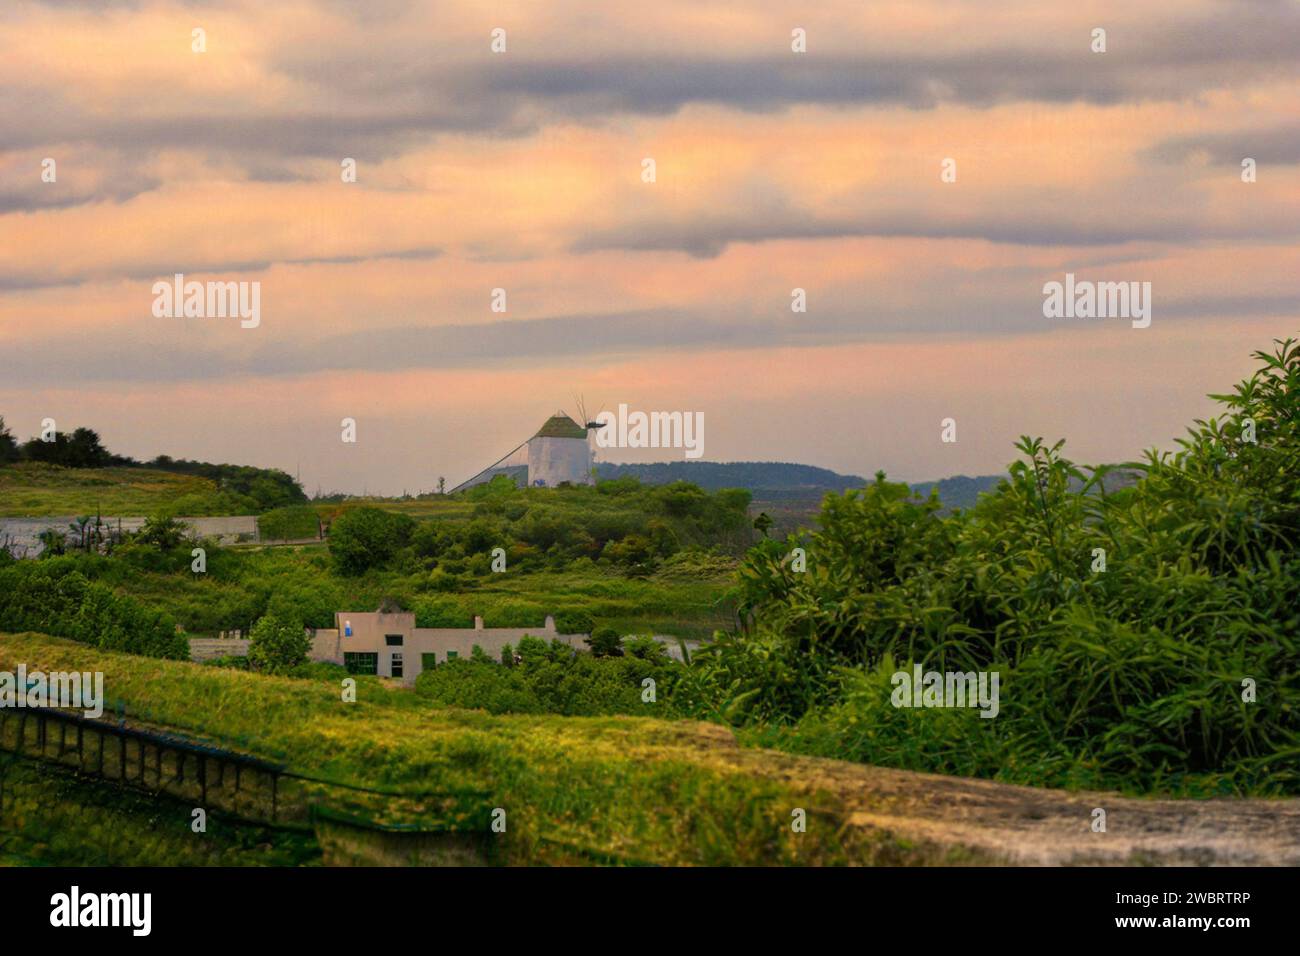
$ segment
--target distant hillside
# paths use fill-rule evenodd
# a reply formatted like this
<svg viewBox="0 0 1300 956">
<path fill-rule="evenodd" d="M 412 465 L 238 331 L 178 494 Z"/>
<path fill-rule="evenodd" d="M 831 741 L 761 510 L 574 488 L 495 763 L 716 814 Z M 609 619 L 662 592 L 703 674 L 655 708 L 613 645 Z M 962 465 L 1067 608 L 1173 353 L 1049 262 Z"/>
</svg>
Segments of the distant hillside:
<svg viewBox="0 0 1300 956">
<path fill-rule="evenodd" d="M 1005 480 L 1006 475 L 989 475 L 973 477 L 960 475 L 936 481 L 925 482 L 911 485 L 913 492 L 920 497 L 927 497 L 932 489 L 937 486 L 940 499 L 946 509 L 967 509 L 976 505 L 979 494 L 993 491 L 1001 481 Z"/>
<path fill-rule="evenodd" d="M 658 485 L 681 480 L 691 482 L 707 490 L 726 488 L 746 488 L 756 492 L 780 491 L 814 492 L 862 487 L 867 481 L 860 476 L 839 474 L 828 469 L 808 465 L 777 462 L 738 462 L 676 461 L 641 464 L 618 464 L 602 463 L 597 466 L 597 477 L 603 480 L 632 476 L 647 484 Z"/>
<path fill-rule="evenodd" d="M 1001 481 L 1007 478 L 1006 474 L 971 477 L 963 475 L 911 485 L 913 492 L 923 498 L 937 485 L 940 499 L 946 509 L 968 509 L 974 507 L 980 494 L 994 492 Z M 1115 492 L 1136 482 L 1141 477 L 1138 472 L 1130 470 L 1116 470 L 1107 477 L 1104 484 L 1107 493 Z M 1081 483 L 1073 479 L 1070 484 L 1077 490 Z"/>
<path fill-rule="evenodd" d="M 181 502 L 186 514 L 211 514 L 211 510 L 200 510 L 217 499 L 219 493 L 214 482 L 202 477 L 131 467 L 93 468 L 67 468 L 40 462 L 23 462 L 0 467 L 0 517 L 68 516 L 99 513 L 112 516 L 146 515 Z"/>
<path fill-rule="evenodd" d="M 181 462 L 172 467 L 117 466 L 113 467 L 65 467 L 40 461 L 24 461 L 0 466 L 0 518 L 83 515 L 132 516 L 149 515 L 164 510 L 184 516 L 211 516 L 253 514 L 306 499 L 298 485 L 288 475 L 270 470 Z"/>
<path fill-rule="evenodd" d="M 32 516 L 82 514 L 138 515 L 164 509 L 186 516 L 249 514 L 308 501 L 298 481 L 281 470 L 177 459 L 162 454 L 147 463 L 109 451 L 96 431 L 85 427 L 19 442 L 0 415 L 0 491 L 0 516 Z M 161 473 L 179 477 L 159 477 Z"/>
</svg>

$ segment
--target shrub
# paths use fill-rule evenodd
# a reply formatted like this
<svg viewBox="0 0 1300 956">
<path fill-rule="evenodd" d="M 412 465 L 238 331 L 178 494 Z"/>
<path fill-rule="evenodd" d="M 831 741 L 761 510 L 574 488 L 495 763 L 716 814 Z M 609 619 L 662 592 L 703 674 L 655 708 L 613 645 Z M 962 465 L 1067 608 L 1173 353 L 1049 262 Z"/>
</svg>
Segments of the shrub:
<svg viewBox="0 0 1300 956">
<path fill-rule="evenodd" d="M 594 657 L 617 657 L 623 655 L 623 639 L 617 630 L 611 627 L 605 626 L 594 629 L 586 640 Z"/>
<path fill-rule="evenodd" d="M 370 569 L 383 567 L 400 550 L 408 544 L 415 523 L 409 516 L 371 507 L 360 507 L 345 512 L 331 524 L 329 539 L 330 554 L 338 571 L 346 575 L 359 575 Z"/>
<path fill-rule="evenodd" d="M 1224 418 L 1195 422 L 1175 454 L 1150 453 L 1144 463 L 1088 468 L 1065 459 L 1062 444 L 1024 436 L 1007 480 L 969 511 L 945 515 L 937 495 L 923 500 L 881 475 L 866 489 L 825 497 L 816 532 L 803 539 L 759 542 L 742 563 L 739 586 L 743 629 L 701 649 L 677 687 L 676 706 L 755 727 L 754 735 L 816 752 L 932 771 L 969 773 L 1037 784 L 1196 792 L 1300 793 L 1300 666 L 1300 344 L 1287 340 L 1271 353 L 1255 353 L 1261 368 L 1228 395 L 1214 396 L 1227 408 Z M 896 661 L 917 662 L 927 670 L 999 671 L 1004 692 L 998 719 L 888 707 L 880 675 Z M 793 572 L 787 557 L 795 544 L 807 549 L 807 571 Z"/>
<path fill-rule="evenodd" d="M 595 626 L 592 616 L 584 611 L 578 610 L 563 610 L 557 612 L 554 616 L 556 630 L 562 634 L 590 634 Z"/>
<path fill-rule="evenodd" d="M 270 510 L 261 515 L 257 521 L 260 537 L 264 540 L 281 540 L 315 538 L 319 536 L 320 524 L 316 510 L 308 505 L 293 505 Z"/>
<path fill-rule="evenodd" d="M 98 647 L 149 656 L 185 660 L 189 655 L 188 641 L 170 617 L 146 608 L 133 599 L 118 595 L 103 585 L 91 582 L 77 569 L 74 558 L 57 558 L 41 562 L 19 562 L 0 568 L 0 629 L 15 631 L 32 630 L 65 637 Z"/>
<path fill-rule="evenodd" d="M 311 648 L 311 639 L 305 631 L 301 623 L 287 620 L 268 614 L 257 621 L 251 631 L 248 658 L 251 665 L 258 670 L 275 674 L 284 674 L 305 663 Z"/>
</svg>

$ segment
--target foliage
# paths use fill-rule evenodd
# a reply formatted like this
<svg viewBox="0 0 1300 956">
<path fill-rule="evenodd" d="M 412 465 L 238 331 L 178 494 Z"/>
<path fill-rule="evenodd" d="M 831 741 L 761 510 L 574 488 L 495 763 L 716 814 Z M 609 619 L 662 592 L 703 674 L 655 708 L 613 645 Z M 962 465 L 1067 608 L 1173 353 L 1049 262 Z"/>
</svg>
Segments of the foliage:
<svg viewBox="0 0 1300 956">
<path fill-rule="evenodd" d="M 590 648 L 592 655 L 596 657 L 617 657 L 623 654 L 623 638 L 616 629 L 606 626 L 601 626 L 590 632 L 590 637 L 585 640 Z"/>
<path fill-rule="evenodd" d="M 257 621 L 251 630 L 248 657 L 250 664 L 258 670 L 270 673 L 283 674 L 305 663 L 311 648 L 311 640 L 300 622 L 268 614 Z"/>
<path fill-rule="evenodd" d="M 179 662 L 145 660 L 33 634 L 0 634 L 0 669 L 13 670 L 20 661 L 41 669 L 102 671 L 112 699 L 122 701 L 128 720 L 147 719 L 157 727 L 237 747 L 248 754 L 284 764 L 294 776 L 338 782 L 350 805 L 380 822 L 427 832 L 445 823 L 446 794 L 466 813 L 465 828 L 487 833 L 492 807 L 525 807 L 527 812 L 511 814 L 509 840 L 497 840 L 505 864 L 573 864 L 600 860 L 663 865 L 860 864 L 879 862 L 880 842 L 865 839 L 863 827 L 843 827 L 859 781 L 808 758 L 740 751 L 729 734 L 688 722 L 653 719 L 662 705 L 638 702 L 638 716 L 572 717 L 502 714 L 445 707 L 409 691 L 386 690 L 377 679 L 359 678 L 356 703 L 341 703 L 337 681 L 270 676 Z M 73 855 L 79 846 L 87 863 L 117 858 L 118 840 L 99 842 L 75 820 L 59 818 L 64 862 L 80 862 Z M 790 828 L 790 807 L 824 808 L 826 824 L 796 835 Z M 889 845 L 894 862 L 924 862 L 924 852 Z M 279 849 L 252 844 L 253 857 L 272 862 Z M 163 822 L 157 838 L 183 842 L 178 828 Z M 464 662 L 463 666 L 505 672 L 499 665 Z M 201 851 L 189 850 L 185 859 L 196 863 Z M 101 820 L 109 815 L 89 813 L 82 820 Z M 282 797 L 297 783 L 286 777 Z M 178 816 L 188 828 L 189 810 Z"/>
<path fill-rule="evenodd" d="M 147 518 L 136 538 L 139 542 L 153 547 L 160 551 L 172 551 L 179 547 L 185 539 L 187 532 L 186 526 L 167 513 L 160 513 Z"/>
<path fill-rule="evenodd" d="M 480 709 L 495 713 L 546 713 L 573 716 L 587 716 L 617 714 L 646 715 L 653 708 L 642 700 L 642 680 L 653 677 L 660 693 L 673 685 L 677 671 L 666 658 L 621 657 L 574 653 L 565 645 L 553 650 L 539 639 L 525 636 L 517 649 L 522 661 L 519 666 L 503 666 L 486 658 L 452 660 L 422 672 L 415 683 L 418 695 L 443 705 Z"/>
<path fill-rule="evenodd" d="M 920 501 L 881 475 L 863 491 L 827 496 L 815 534 L 756 545 L 740 569 L 739 606 L 745 627 L 700 650 L 678 689 L 677 707 L 756 728 L 759 739 L 875 762 L 1045 784 L 1115 786 L 1139 791 L 1207 787 L 1234 792 L 1300 792 L 1300 388 L 1300 346 L 1287 340 L 1272 353 L 1256 353 L 1261 369 L 1221 400 L 1226 416 L 1195 423 L 1174 454 L 1149 453 L 1140 466 L 1083 468 L 1063 457 L 1062 446 L 1024 437 L 1007 480 L 968 512 L 944 516 L 937 495 Z M 1004 703 L 996 720 L 890 707 L 881 674 L 896 661 L 899 669 L 999 671 Z M 807 549 L 807 572 L 793 571 L 788 555 L 796 545 Z M 1255 703 L 1242 699 L 1246 680 L 1258 686 Z M 1117 479 L 1132 469 L 1143 473 L 1137 483 Z"/>
<path fill-rule="evenodd" d="M 103 446 L 99 434 L 92 429 L 81 427 L 71 433 L 55 432 L 52 442 L 33 437 L 22 445 L 22 457 L 28 460 L 74 468 L 96 468 L 129 463 L 130 460 L 113 455 Z"/>
<path fill-rule="evenodd" d="M 3 416 L 0 416 L 0 464 L 6 464 L 18 460 L 21 454 L 19 445 L 5 423 Z"/>
<path fill-rule="evenodd" d="M 267 511 L 258 518 L 259 537 L 264 541 L 315 538 L 319 536 L 320 526 L 317 511 L 309 505 L 290 505 Z"/>
<path fill-rule="evenodd" d="M 384 567 L 409 541 L 415 523 L 409 517 L 371 507 L 362 507 L 344 512 L 331 526 L 329 542 L 331 556 L 339 572 L 346 575 L 358 575 L 370 569 Z"/>
<path fill-rule="evenodd" d="M 66 557 L 38 562 L 17 562 L 0 567 L 0 628 L 15 630 L 39 630 L 103 648 L 154 657 L 188 659 L 188 639 L 178 632 L 170 617 L 145 607 L 133 599 L 121 596 L 104 586 L 90 581 L 76 569 L 76 562 Z"/>
</svg>

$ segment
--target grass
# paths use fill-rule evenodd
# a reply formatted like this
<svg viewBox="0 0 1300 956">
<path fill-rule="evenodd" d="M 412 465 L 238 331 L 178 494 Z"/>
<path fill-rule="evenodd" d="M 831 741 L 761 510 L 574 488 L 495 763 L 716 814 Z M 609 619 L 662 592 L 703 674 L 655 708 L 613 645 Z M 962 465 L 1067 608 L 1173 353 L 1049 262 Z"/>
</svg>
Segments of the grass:
<svg viewBox="0 0 1300 956">
<path fill-rule="evenodd" d="M 647 718 L 568 718 L 545 716 L 492 716 L 481 712 L 439 708 L 410 693 L 388 689 L 372 679 L 360 683 L 356 703 L 343 703 L 337 683 L 269 677 L 187 663 L 153 660 L 99 651 L 66 640 L 31 634 L 0 634 L 0 668 L 14 670 L 20 661 L 30 668 L 103 671 L 108 698 L 122 702 L 128 715 L 150 713 L 152 723 L 221 741 L 239 740 L 244 751 L 287 763 L 294 772 L 408 796 L 402 803 L 418 824 L 422 793 L 457 791 L 485 791 L 488 805 L 507 810 L 509 863 L 562 863 L 581 858 L 664 864 L 744 865 L 788 863 L 935 862 L 932 848 L 902 846 L 883 833 L 844 829 L 841 796 L 817 783 L 828 778 L 817 760 L 738 748 L 729 731 L 711 725 Z M 795 806 L 809 809 L 808 832 L 795 835 L 789 822 Z M 86 838 L 86 854 L 95 854 L 94 839 Z"/>
<path fill-rule="evenodd" d="M 30 866 L 237 865 L 314 865 L 320 861 L 320 851 L 310 834 L 235 822 L 215 813 L 208 815 L 206 832 L 198 839 L 192 830 L 189 805 L 170 806 L 135 791 L 91 783 L 61 769 L 0 753 L 4 827 L 0 828 L 0 865 Z"/>
<path fill-rule="evenodd" d="M 0 468 L 0 517 L 31 517 L 77 515 L 99 513 L 106 516 L 130 516 L 147 515 L 165 508 L 184 508 L 180 513 L 190 516 L 227 513 L 207 508 L 219 506 L 218 490 L 210 479 L 147 469 L 128 468 L 71 469 L 37 462 L 24 462 Z"/>
</svg>

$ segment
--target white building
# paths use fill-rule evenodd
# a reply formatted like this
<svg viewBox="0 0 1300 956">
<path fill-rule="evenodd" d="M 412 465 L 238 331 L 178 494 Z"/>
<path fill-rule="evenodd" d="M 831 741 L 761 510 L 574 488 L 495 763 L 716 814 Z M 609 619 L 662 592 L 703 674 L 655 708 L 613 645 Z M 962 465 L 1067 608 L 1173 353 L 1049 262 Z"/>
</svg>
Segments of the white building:
<svg viewBox="0 0 1300 956">
<path fill-rule="evenodd" d="M 497 476 L 508 476 L 516 485 L 530 487 L 555 487 L 562 483 L 589 485 L 594 484 L 593 470 L 594 460 L 586 426 L 575 421 L 560 410 L 548 419 L 532 437 L 517 446 L 504 457 L 454 488 L 454 492 L 492 481 Z"/>
<path fill-rule="evenodd" d="M 527 443 L 528 485 L 532 487 L 554 487 L 563 482 L 574 484 L 593 484 L 593 459 L 586 428 L 562 412 L 556 412 Z"/>
</svg>

